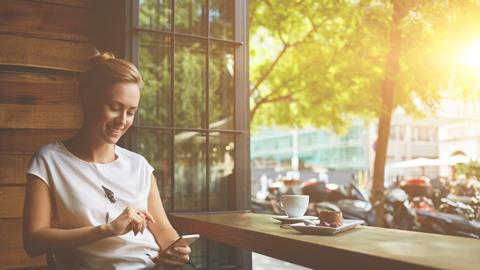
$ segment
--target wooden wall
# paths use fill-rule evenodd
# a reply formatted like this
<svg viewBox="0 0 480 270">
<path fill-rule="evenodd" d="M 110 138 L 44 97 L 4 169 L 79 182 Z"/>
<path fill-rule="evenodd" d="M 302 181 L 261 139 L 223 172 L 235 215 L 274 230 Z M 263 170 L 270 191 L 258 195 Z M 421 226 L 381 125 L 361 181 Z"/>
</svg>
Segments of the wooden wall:
<svg viewBox="0 0 480 270">
<path fill-rule="evenodd" d="M 72 135 L 82 122 L 82 114 L 79 106 L 77 74 L 83 70 L 87 59 L 93 52 L 89 31 L 90 16 L 93 12 L 91 0 L 0 0 L 0 7 L 0 269 L 38 265 L 45 265 L 45 255 L 32 259 L 27 256 L 22 245 L 22 219 L 25 178 L 25 171 L 31 155 L 42 145 L 55 140 L 60 140 Z"/>
</svg>

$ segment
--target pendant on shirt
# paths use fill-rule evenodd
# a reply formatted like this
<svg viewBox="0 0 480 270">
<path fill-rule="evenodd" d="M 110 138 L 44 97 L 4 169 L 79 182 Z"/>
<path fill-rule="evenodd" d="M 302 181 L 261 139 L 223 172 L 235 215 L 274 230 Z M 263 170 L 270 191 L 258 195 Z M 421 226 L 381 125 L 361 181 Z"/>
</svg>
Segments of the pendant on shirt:
<svg viewBox="0 0 480 270">
<path fill-rule="evenodd" d="M 105 196 L 108 200 L 105 205 L 106 216 L 105 217 L 105 223 L 109 223 L 110 214 L 109 213 L 109 205 L 110 203 L 114 204 L 116 201 L 116 199 L 113 192 L 109 189 L 102 185 L 103 191 L 104 189 Z"/>
<path fill-rule="evenodd" d="M 113 192 L 109 189 L 102 185 L 102 187 L 104 191 L 105 195 L 109 200 L 110 202 L 115 203 L 116 201 L 116 199 Z"/>
</svg>

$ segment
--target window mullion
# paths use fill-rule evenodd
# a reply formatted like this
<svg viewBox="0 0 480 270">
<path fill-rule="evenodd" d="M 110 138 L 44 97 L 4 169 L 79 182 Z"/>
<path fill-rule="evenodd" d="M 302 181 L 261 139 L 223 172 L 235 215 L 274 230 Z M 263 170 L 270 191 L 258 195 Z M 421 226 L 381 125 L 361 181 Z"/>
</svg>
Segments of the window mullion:
<svg viewBox="0 0 480 270">
<path fill-rule="evenodd" d="M 208 130 L 210 126 L 209 99 L 209 94 L 210 88 L 209 77 L 210 45 L 210 41 L 211 40 L 207 39 L 206 44 L 206 65 L 205 74 L 206 78 L 205 83 L 206 84 L 205 89 L 205 109 L 206 107 L 205 128 L 207 129 L 206 146 L 206 183 L 207 211 L 210 211 L 210 201 L 209 203 L 210 185 L 210 155 L 209 151 L 210 147 L 210 134 Z M 206 14 L 205 18 L 207 29 L 207 36 L 210 37 L 209 9 L 209 0 L 206 0 L 206 8 L 205 6 Z"/>
<path fill-rule="evenodd" d="M 170 74 L 171 78 L 170 87 L 170 102 L 171 106 L 170 125 L 175 127 L 175 39 L 175 0 L 171 0 L 171 6 L 172 10 L 171 15 L 172 16 L 171 20 L 172 24 L 171 29 L 173 34 L 171 40 L 171 57 Z M 173 212 L 175 209 L 175 153 L 176 149 L 175 142 L 175 132 L 173 129 L 170 133 L 170 141 L 172 148 L 170 156 L 170 169 L 171 177 L 170 175 L 171 187 L 171 207 L 170 211 Z"/>
</svg>

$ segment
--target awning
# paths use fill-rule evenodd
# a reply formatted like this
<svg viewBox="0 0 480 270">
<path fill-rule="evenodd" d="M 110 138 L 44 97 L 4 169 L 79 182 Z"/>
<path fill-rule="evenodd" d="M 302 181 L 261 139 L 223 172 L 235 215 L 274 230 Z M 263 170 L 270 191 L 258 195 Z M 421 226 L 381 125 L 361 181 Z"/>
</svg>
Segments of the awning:
<svg viewBox="0 0 480 270">
<path fill-rule="evenodd" d="M 393 163 L 389 166 L 392 168 L 400 168 L 421 167 L 426 167 L 430 166 L 432 167 L 449 166 L 453 166 L 460 163 L 467 163 L 471 161 L 468 156 L 460 155 L 457 155 L 448 157 L 436 159 L 424 158 L 423 157 L 399 162 Z"/>
</svg>

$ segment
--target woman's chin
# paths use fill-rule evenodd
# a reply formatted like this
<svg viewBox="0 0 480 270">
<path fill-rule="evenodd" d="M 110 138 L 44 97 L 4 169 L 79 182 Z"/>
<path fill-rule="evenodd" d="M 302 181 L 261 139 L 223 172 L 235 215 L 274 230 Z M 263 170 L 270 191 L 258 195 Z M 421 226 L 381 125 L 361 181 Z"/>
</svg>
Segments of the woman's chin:
<svg viewBox="0 0 480 270">
<path fill-rule="evenodd" d="M 123 135 L 109 135 L 104 137 L 105 141 L 110 144 L 115 144 L 119 141 L 122 136 Z"/>
</svg>

